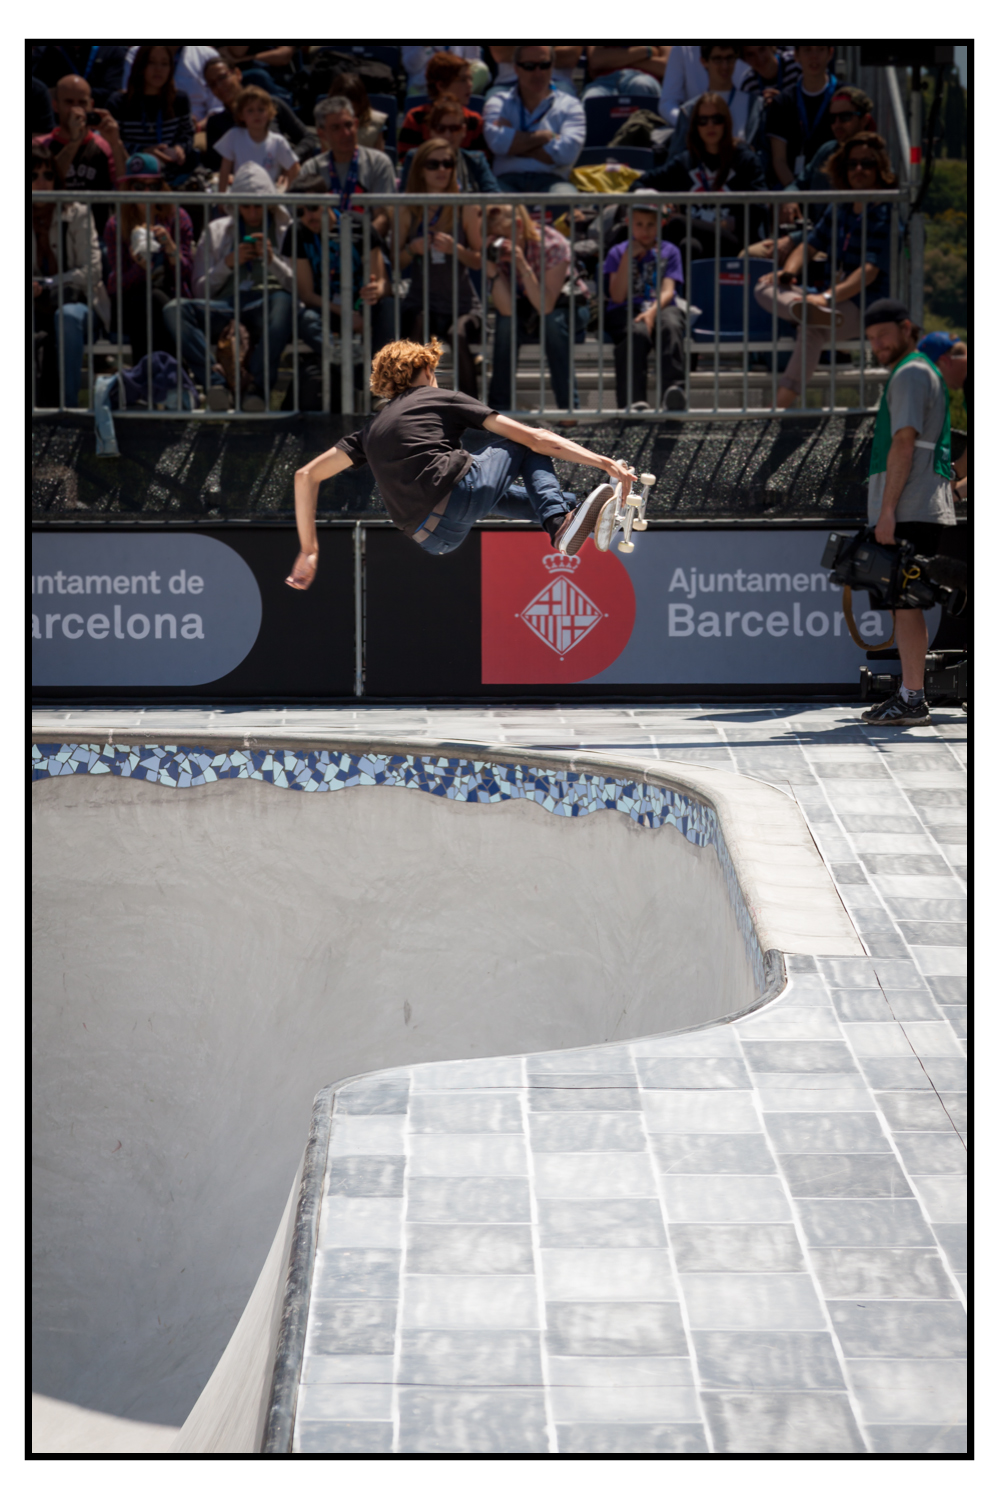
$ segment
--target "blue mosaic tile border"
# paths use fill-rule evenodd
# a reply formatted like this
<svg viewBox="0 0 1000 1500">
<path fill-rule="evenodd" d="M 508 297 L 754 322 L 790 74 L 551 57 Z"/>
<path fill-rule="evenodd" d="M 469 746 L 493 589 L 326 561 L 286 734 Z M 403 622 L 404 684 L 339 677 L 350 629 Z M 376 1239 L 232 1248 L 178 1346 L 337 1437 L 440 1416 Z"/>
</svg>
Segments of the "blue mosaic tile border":
<svg viewBox="0 0 1000 1500">
<path fill-rule="evenodd" d="M 307 792 L 328 792 L 359 785 L 383 785 L 411 788 L 457 801 L 489 805 L 515 799 L 532 801 L 558 816 L 576 817 L 600 810 L 618 810 L 643 827 L 673 826 L 693 845 L 715 847 L 724 874 L 729 896 L 760 994 L 765 986 L 763 954 L 714 811 L 704 803 L 671 788 L 589 773 L 544 769 L 486 761 L 413 754 L 369 755 L 335 751 L 240 751 L 218 752 L 186 746 L 128 746 L 94 743 L 32 744 L 32 781 L 73 774 L 111 774 L 180 789 L 202 786 L 224 779 L 258 780 L 284 789 Z"/>
</svg>

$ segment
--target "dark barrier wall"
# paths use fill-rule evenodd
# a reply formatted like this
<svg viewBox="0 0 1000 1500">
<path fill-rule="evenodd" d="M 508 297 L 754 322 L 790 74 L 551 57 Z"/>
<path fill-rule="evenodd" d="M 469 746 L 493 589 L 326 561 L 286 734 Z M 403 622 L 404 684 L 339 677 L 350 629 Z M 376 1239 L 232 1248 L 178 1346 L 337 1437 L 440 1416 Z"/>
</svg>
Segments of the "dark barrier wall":
<svg viewBox="0 0 1000 1500">
<path fill-rule="evenodd" d="M 525 526 L 477 528 L 457 552 L 433 558 L 388 525 L 323 525 L 318 579 L 306 594 L 289 590 L 283 582 L 298 547 L 293 527 L 41 527 L 33 538 L 33 686 L 38 701 L 283 701 L 354 698 L 359 681 L 365 699 L 681 697 L 780 693 L 854 696 L 866 654 L 848 637 L 840 595 L 819 565 L 829 527 L 664 526 L 637 536 L 632 555 L 599 554 L 590 540 L 573 560 L 554 553 L 543 533 Z M 929 613 L 932 642 L 939 647 L 965 646 L 971 621 Z M 887 638 L 891 624 L 861 596 L 855 599 L 855 618 L 871 649 Z M 964 523 L 946 533 L 948 551 L 964 558 L 967 534 Z"/>
</svg>

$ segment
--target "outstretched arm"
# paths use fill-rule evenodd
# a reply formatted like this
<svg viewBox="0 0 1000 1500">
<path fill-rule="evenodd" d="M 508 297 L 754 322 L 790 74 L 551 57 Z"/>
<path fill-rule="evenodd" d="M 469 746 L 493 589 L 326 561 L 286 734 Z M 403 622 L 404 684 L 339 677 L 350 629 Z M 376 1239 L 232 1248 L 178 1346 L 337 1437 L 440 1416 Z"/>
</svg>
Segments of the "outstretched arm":
<svg viewBox="0 0 1000 1500">
<path fill-rule="evenodd" d="M 294 479 L 295 509 L 300 551 L 290 574 L 285 581 L 290 587 L 302 591 L 309 587 L 315 575 L 318 559 L 318 538 L 315 523 L 319 486 L 321 482 L 352 466 L 352 460 L 344 450 L 334 447 L 296 471 Z"/>
<path fill-rule="evenodd" d="M 601 469 L 614 481 L 622 481 L 624 494 L 628 495 L 633 475 L 625 463 L 599 455 L 578 444 L 551 431 L 530 427 L 505 416 L 493 414 L 483 424 L 486 430 L 527 447 L 540 454 Z"/>
</svg>

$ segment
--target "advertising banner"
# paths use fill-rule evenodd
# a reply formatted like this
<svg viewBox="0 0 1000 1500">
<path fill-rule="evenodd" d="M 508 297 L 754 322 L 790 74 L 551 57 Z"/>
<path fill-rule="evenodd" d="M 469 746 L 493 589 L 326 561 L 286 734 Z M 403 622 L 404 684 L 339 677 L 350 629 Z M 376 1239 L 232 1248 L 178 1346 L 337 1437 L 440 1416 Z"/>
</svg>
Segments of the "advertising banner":
<svg viewBox="0 0 1000 1500">
<path fill-rule="evenodd" d="M 210 534 L 204 529 L 163 531 L 56 529 L 35 532 L 32 539 L 32 683 L 42 696 L 102 694 L 164 700 L 211 695 L 225 697 L 341 696 L 354 691 L 354 601 L 352 539 L 349 530 L 323 533 L 318 579 L 309 593 L 295 593 L 283 584 L 297 547 L 293 529 L 271 527 Z"/>
<path fill-rule="evenodd" d="M 539 532 L 486 532 L 482 541 L 482 683 L 553 683 L 654 685 L 769 684 L 842 684 L 855 682 L 866 653 L 852 642 L 843 616 L 841 593 L 819 564 L 826 538 L 825 531 L 713 531 L 649 531 L 636 535 L 633 554 L 598 553 L 590 538 L 574 559 L 553 554 L 547 538 Z M 862 636 L 873 647 L 890 637 L 891 616 L 870 610 L 866 593 L 854 597 L 855 616 Z M 929 636 L 934 639 L 941 613 L 928 611 Z"/>
</svg>

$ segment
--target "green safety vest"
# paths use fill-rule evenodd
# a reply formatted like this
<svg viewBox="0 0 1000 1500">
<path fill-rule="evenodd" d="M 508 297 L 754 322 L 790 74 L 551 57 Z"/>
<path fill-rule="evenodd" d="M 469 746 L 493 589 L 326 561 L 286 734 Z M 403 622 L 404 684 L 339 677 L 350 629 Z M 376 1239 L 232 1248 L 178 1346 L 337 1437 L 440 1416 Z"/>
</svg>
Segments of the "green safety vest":
<svg viewBox="0 0 1000 1500">
<path fill-rule="evenodd" d="M 869 472 L 869 478 L 887 471 L 888 458 L 892 440 L 891 420 L 888 402 L 889 387 L 898 372 L 907 364 L 914 361 L 920 361 L 933 371 L 936 378 L 943 383 L 940 373 L 933 361 L 920 351 L 915 351 L 901 359 L 895 367 L 883 390 L 876 418 Z M 917 439 L 916 447 L 933 448 L 934 454 L 933 469 L 938 475 L 946 479 L 951 478 L 951 440 L 950 404 L 945 390 L 945 411 L 942 429 L 936 444 Z"/>
</svg>

